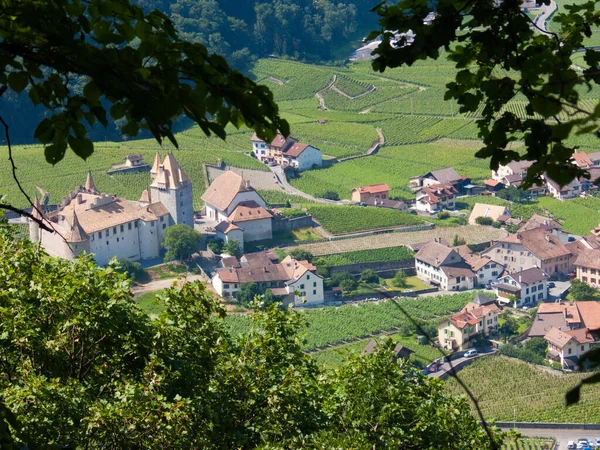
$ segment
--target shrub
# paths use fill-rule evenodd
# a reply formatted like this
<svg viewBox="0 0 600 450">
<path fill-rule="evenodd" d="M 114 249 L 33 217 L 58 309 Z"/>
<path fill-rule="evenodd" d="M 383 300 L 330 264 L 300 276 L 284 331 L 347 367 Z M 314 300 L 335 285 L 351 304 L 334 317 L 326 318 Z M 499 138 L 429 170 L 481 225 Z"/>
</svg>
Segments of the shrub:
<svg viewBox="0 0 600 450">
<path fill-rule="evenodd" d="M 492 224 L 493 227 L 496 228 L 500 228 L 502 225 L 502 223 L 498 221 L 493 221 Z"/>
<path fill-rule="evenodd" d="M 340 199 L 338 193 L 334 191 L 328 190 L 329 191 L 325 191 L 321 197 L 325 199 L 334 200 L 336 201 Z"/>
<path fill-rule="evenodd" d="M 477 217 L 475 220 L 477 224 L 482 225 L 492 225 L 493 221 L 493 219 L 488 217 Z"/>
<path fill-rule="evenodd" d="M 240 246 L 240 242 L 239 241 L 234 239 L 229 239 L 223 246 L 223 251 L 228 254 L 239 258 L 240 257 L 242 256 L 243 252 Z"/>
<path fill-rule="evenodd" d="M 219 239 L 213 239 L 215 240 L 210 240 L 207 245 L 209 245 L 208 246 L 212 252 L 218 255 L 222 253 L 223 251 L 223 244 L 224 244 L 223 240 Z"/>
<path fill-rule="evenodd" d="M 466 244 L 466 240 L 458 235 L 459 234 L 455 234 L 452 245 L 455 246 L 465 245 Z"/>
<path fill-rule="evenodd" d="M 361 274 L 360 280 L 366 283 L 376 283 L 379 281 L 379 277 L 376 273 L 376 272 L 371 269 L 365 269 Z"/>
<path fill-rule="evenodd" d="M 132 261 L 126 258 L 122 258 L 124 259 L 119 260 L 119 265 L 118 272 L 126 274 L 130 278 L 136 280 L 140 279 L 140 277 L 146 272 L 142 268 L 141 263 Z"/>
<path fill-rule="evenodd" d="M 339 285 L 342 289 L 345 292 L 349 292 L 357 289 L 358 285 L 356 281 L 351 278 L 347 279 L 345 279 L 340 282 Z"/>
<path fill-rule="evenodd" d="M 313 257 L 312 253 L 306 250 L 302 249 L 294 249 L 288 253 L 291 257 L 299 261 L 303 261 L 305 260 L 309 262 L 312 262 Z"/>
<path fill-rule="evenodd" d="M 395 274 L 395 275 L 392 281 L 392 285 L 395 287 L 404 288 L 408 285 L 406 279 L 407 277 L 405 272 L 401 269 Z"/>
<path fill-rule="evenodd" d="M 449 212 L 445 211 L 441 211 L 443 212 L 439 212 L 437 216 L 438 219 L 443 220 L 449 218 L 450 216 Z"/>
</svg>

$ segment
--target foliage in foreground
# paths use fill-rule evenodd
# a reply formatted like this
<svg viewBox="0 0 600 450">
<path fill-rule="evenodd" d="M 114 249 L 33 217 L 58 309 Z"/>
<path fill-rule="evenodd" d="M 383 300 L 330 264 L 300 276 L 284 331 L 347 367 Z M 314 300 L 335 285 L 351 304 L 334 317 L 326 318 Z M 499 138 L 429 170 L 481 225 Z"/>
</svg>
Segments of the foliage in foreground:
<svg viewBox="0 0 600 450">
<path fill-rule="evenodd" d="M 0 387 L 4 401 L 19 421 L 13 431 L 17 440 L 31 444 L 48 445 L 55 443 L 88 448 L 318 448 L 347 447 L 371 449 L 375 446 L 430 449 L 491 448 L 484 431 L 468 412 L 468 405 L 462 400 L 446 396 L 441 381 L 425 378 L 410 365 L 390 359 L 390 348 L 384 346 L 368 358 L 356 357 L 334 372 L 323 372 L 301 348 L 302 315 L 272 306 L 251 313 L 249 332 L 232 339 L 221 322 L 225 312 L 200 283 L 187 283 L 182 289 L 168 288 L 160 297 L 166 308 L 154 321 L 140 311 L 132 301 L 128 280 L 111 266 L 99 269 L 88 256 L 71 262 L 48 257 L 27 240 L 16 241 L 5 234 L 0 237 Z"/>
</svg>

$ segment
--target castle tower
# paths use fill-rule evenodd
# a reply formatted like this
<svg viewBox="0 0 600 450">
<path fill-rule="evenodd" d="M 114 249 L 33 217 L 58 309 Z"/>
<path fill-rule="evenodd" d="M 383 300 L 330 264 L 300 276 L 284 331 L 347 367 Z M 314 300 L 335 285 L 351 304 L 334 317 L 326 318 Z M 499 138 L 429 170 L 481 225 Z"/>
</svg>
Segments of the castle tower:
<svg viewBox="0 0 600 450">
<path fill-rule="evenodd" d="M 159 163 L 156 169 L 156 175 L 152 173 L 155 169 L 154 164 L 151 171 L 153 181 L 150 187 L 150 196 L 153 202 L 161 202 L 166 207 L 170 214 L 172 223 L 177 224 L 185 224 L 191 227 L 194 225 L 194 217 L 192 189 L 192 183 L 180 166 L 173 154 L 168 153 L 161 165 L 158 153 L 153 164 Z"/>
<path fill-rule="evenodd" d="M 85 187 L 88 192 L 95 193 L 95 194 L 99 193 L 98 189 L 97 189 L 93 179 L 92 177 L 91 170 L 88 170 L 87 179 L 86 177 Z"/>
<path fill-rule="evenodd" d="M 160 165 L 161 167 L 162 163 L 159 153 L 157 152 L 150 172 L 152 181 L 154 181 L 160 170 Z"/>
<path fill-rule="evenodd" d="M 40 241 L 40 228 L 39 223 L 29 218 L 29 228 L 30 240 L 35 243 Z M 41 220 L 43 217 L 41 213 L 42 211 L 42 207 L 36 194 L 34 199 L 32 212 L 32 216 L 37 219 Z"/>
</svg>

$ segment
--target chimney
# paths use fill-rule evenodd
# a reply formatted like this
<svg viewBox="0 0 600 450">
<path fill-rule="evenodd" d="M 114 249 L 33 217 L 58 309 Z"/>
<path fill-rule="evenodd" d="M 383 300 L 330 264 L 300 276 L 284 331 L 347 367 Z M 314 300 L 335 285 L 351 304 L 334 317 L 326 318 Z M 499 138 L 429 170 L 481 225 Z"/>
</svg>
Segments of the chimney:
<svg viewBox="0 0 600 450">
<path fill-rule="evenodd" d="M 546 234 L 545 237 L 548 242 L 552 241 L 551 240 L 549 234 Z"/>
<path fill-rule="evenodd" d="M 249 180 L 245 180 L 245 185 L 246 189 L 250 189 L 250 182 Z"/>
<path fill-rule="evenodd" d="M 76 203 L 78 205 L 80 205 L 82 202 L 82 195 L 83 194 L 79 193 L 76 198 L 77 198 Z"/>
</svg>

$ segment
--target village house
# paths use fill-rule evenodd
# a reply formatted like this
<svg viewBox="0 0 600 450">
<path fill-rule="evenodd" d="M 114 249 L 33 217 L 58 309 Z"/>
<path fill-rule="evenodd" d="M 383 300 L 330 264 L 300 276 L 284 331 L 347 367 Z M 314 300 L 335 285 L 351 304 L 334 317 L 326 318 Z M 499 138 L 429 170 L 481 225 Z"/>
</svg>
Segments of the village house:
<svg viewBox="0 0 600 450">
<path fill-rule="evenodd" d="M 495 193 L 504 189 L 505 188 L 504 184 L 500 181 L 492 179 L 489 179 L 484 181 L 484 186 L 485 184 L 486 190 L 490 193 Z"/>
<path fill-rule="evenodd" d="M 548 192 L 555 198 L 562 200 L 574 198 L 580 195 L 582 191 L 582 185 L 580 181 L 576 178 L 574 179 L 566 185 L 562 187 L 556 182 L 550 178 L 546 175 L 543 176 L 546 182 Z"/>
<path fill-rule="evenodd" d="M 410 355 L 415 352 L 400 344 L 397 344 L 393 350 L 393 356 L 397 359 L 406 359 L 406 360 L 410 359 Z M 363 356 L 367 356 L 373 353 L 376 349 L 379 344 L 379 342 L 374 339 L 371 339 L 367 346 L 366 346 L 362 352 Z"/>
<path fill-rule="evenodd" d="M 585 283 L 595 288 L 600 287 L 600 248 L 594 248 L 590 249 L 586 248 L 579 252 L 574 262 L 576 278 L 580 281 Z"/>
<path fill-rule="evenodd" d="M 356 202 L 367 202 L 371 200 L 384 200 L 388 199 L 389 193 L 391 189 L 387 184 L 378 184 L 374 185 L 360 186 L 352 190 L 352 200 Z"/>
<path fill-rule="evenodd" d="M 514 307 L 519 307 L 545 301 L 548 295 L 547 282 L 549 277 L 545 272 L 538 268 L 531 268 L 523 271 L 507 274 L 499 278 L 497 282 L 491 284 L 500 302 L 510 304 Z"/>
<path fill-rule="evenodd" d="M 491 298 L 482 295 L 476 297 L 482 297 L 471 302 L 462 310 L 458 313 L 453 315 L 448 319 L 438 324 L 438 341 L 441 347 L 450 351 L 462 351 L 469 347 L 474 339 L 496 334 L 498 329 L 498 318 L 501 312 L 499 308 Z"/>
<path fill-rule="evenodd" d="M 548 341 L 548 356 L 550 360 L 560 362 L 563 367 L 573 369 L 577 364 L 580 356 L 599 343 L 600 319 L 600 303 L 592 301 L 578 302 L 543 303 L 539 306 L 536 316 L 528 333 L 528 337 L 542 337 Z"/>
<path fill-rule="evenodd" d="M 518 180 L 524 180 L 527 174 L 527 170 L 533 165 L 534 161 L 513 161 L 505 165 L 499 165 L 498 169 L 492 171 L 492 179 L 503 183 L 507 186 L 509 186 L 511 182 L 515 182 Z M 506 184 L 507 179 L 509 183 Z"/>
<path fill-rule="evenodd" d="M 416 210 L 429 213 L 436 213 L 445 210 L 454 210 L 455 206 L 455 198 L 457 191 L 453 186 L 442 184 L 436 184 L 423 187 L 416 193 L 416 202 L 415 206 Z"/>
<path fill-rule="evenodd" d="M 242 248 L 245 242 L 272 239 L 272 215 L 266 208 L 266 204 L 250 183 L 237 174 L 231 171 L 227 171 L 215 178 L 201 198 L 205 201 L 204 215 L 218 223 L 215 229 L 218 238 L 224 241 L 235 240 L 239 241 Z"/>
<path fill-rule="evenodd" d="M 235 293 L 241 290 L 243 285 L 247 283 L 255 283 L 261 288 L 270 289 L 273 295 L 283 297 L 283 304 L 308 305 L 324 303 L 323 279 L 316 272 L 316 267 L 306 261 L 298 261 L 288 256 L 279 264 L 265 253 L 255 258 L 244 255 L 240 261 L 239 267 L 225 267 L 216 270 L 211 282 L 217 293 L 224 298 L 235 298 Z"/>
<path fill-rule="evenodd" d="M 457 291 L 471 289 L 476 285 L 476 276 L 467 263 L 463 259 L 458 252 L 436 241 L 431 241 L 421 247 L 415 256 L 415 268 L 417 277 L 444 290 L 451 291 Z"/>
<path fill-rule="evenodd" d="M 477 223 L 476 219 L 480 217 L 489 218 L 497 222 L 501 217 L 505 217 L 507 219 L 511 217 L 509 210 L 505 206 L 497 205 L 492 205 L 479 203 L 475 203 L 471 213 L 467 222 L 472 225 Z"/>
<path fill-rule="evenodd" d="M 504 272 L 503 266 L 493 261 L 487 257 L 471 251 L 468 246 L 464 245 L 453 247 L 453 248 L 463 259 L 470 267 L 476 277 L 476 286 L 480 286 L 484 287 L 489 285 L 493 282 L 497 280 L 500 275 Z"/>
<path fill-rule="evenodd" d="M 133 167 L 141 165 L 143 165 L 143 156 L 140 154 L 128 154 L 126 157 L 125 161 L 125 165 L 129 167 Z"/>
<path fill-rule="evenodd" d="M 518 272 L 532 268 L 538 267 L 546 273 L 552 276 L 560 276 L 571 271 L 574 259 L 570 250 L 564 245 L 556 234 L 542 227 L 538 227 L 517 232 L 497 241 L 489 248 L 480 254 L 502 265 L 510 272 Z"/>
<path fill-rule="evenodd" d="M 420 188 L 433 185 L 448 185 L 454 187 L 457 193 L 459 193 L 463 191 L 464 186 L 470 184 L 470 179 L 464 176 L 459 175 L 453 167 L 448 167 L 429 172 L 425 175 L 409 178 L 409 185 L 413 188 Z"/>
<path fill-rule="evenodd" d="M 572 156 L 572 162 L 576 165 L 581 168 L 588 168 L 596 166 L 600 166 L 600 152 L 587 153 L 585 152 L 579 152 L 575 151 Z"/>
<path fill-rule="evenodd" d="M 42 209 L 39 200 L 35 200 L 34 216 L 56 231 L 55 233 L 41 229 L 38 223 L 30 220 L 29 225 L 30 238 L 32 242 L 40 242 L 49 255 L 72 260 L 80 252 L 92 253 L 98 265 L 106 265 L 113 257 L 135 261 L 159 258 L 164 230 L 169 226 L 182 223 L 193 227 L 192 185 L 173 155 L 169 153 L 163 163 L 158 153 L 151 173 L 152 183 L 149 190 L 144 190 L 138 202 L 99 192 L 94 182 L 91 172 L 89 172 L 84 186 L 79 186 L 64 199 L 59 209 L 46 215 L 41 214 Z"/>
<path fill-rule="evenodd" d="M 323 166 L 322 165 L 322 152 L 318 149 L 310 145 L 299 143 L 297 139 L 290 137 L 285 138 L 282 134 L 278 133 L 271 143 L 267 143 L 254 134 L 251 139 L 254 154 L 259 161 L 267 163 L 270 162 L 285 167 L 291 167 L 301 171 Z"/>
</svg>

